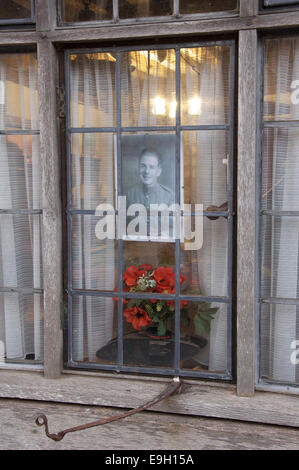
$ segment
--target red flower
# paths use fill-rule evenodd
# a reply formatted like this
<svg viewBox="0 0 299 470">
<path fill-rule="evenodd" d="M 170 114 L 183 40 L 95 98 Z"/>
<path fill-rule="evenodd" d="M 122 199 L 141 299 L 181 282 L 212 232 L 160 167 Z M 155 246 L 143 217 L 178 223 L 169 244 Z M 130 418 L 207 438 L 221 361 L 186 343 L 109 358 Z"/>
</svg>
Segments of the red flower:
<svg viewBox="0 0 299 470">
<path fill-rule="evenodd" d="M 137 285 L 137 281 L 143 274 L 147 274 L 146 273 L 145 269 L 141 269 L 134 266 L 129 266 L 123 276 L 123 280 L 124 280 L 127 286 L 131 287 L 135 287 Z"/>
<path fill-rule="evenodd" d="M 137 330 L 139 330 L 143 327 L 148 326 L 146 325 L 152 324 L 152 321 L 146 312 L 146 311 L 136 306 L 132 307 L 134 308 L 126 308 L 124 311 L 124 315 L 126 319 L 129 323 L 132 323 L 133 328 Z"/>
<path fill-rule="evenodd" d="M 175 287 L 175 274 L 172 268 L 166 267 L 160 267 L 155 270 L 153 275 L 156 282 L 156 290 L 161 293 L 172 293 Z"/>
</svg>

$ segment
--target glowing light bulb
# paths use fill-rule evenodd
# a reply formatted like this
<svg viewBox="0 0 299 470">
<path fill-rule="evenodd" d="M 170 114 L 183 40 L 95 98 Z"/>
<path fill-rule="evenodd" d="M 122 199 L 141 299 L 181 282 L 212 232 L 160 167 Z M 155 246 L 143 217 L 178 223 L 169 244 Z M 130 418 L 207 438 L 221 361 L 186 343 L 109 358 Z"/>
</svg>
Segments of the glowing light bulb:
<svg viewBox="0 0 299 470">
<path fill-rule="evenodd" d="M 152 110 L 153 114 L 158 115 L 165 115 L 166 113 L 166 104 L 165 99 L 162 98 L 158 96 L 153 100 L 153 106 Z"/>
<path fill-rule="evenodd" d="M 189 107 L 188 105 L 189 110 L 189 114 L 194 115 L 200 115 L 201 113 L 201 108 L 202 102 L 200 98 L 196 96 L 189 100 Z"/>
</svg>

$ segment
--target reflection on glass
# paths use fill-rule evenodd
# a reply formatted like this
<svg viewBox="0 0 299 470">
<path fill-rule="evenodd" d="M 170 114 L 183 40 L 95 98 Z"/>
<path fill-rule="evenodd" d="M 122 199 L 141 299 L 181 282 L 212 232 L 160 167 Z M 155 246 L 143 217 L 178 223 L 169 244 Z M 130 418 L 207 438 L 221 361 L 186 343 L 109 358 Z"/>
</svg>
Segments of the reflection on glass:
<svg viewBox="0 0 299 470">
<path fill-rule="evenodd" d="M 181 49 L 181 105 L 182 125 L 188 125 L 221 124 L 227 123 L 229 119 L 229 87 L 230 51 L 229 46 L 214 46 L 212 47 L 186 48 Z"/>
<path fill-rule="evenodd" d="M 62 21 L 67 23 L 92 21 L 111 20 L 113 17 L 113 4 L 112 0 L 83 0 L 79 2 L 75 0 L 62 0 Z"/>
<path fill-rule="evenodd" d="M 153 16 L 163 16 L 172 14 L 173 4 L 173 0 L 119 0 L 119 16 L 121 19 L 132 18 L 148 17 Z"/>
<path fill-rule="evenodd" d="M 298 298 L 298 261 L 299 247 L 298 243 L 299 225 L 299 217 L 274 217 L 262 216 L 262 223 L 261 232 L 262 254 L 262 297 L 267 298 L 273 297 L 288 298 Z"/>
<path fill-rule="evenodd" d="M 208 12 L 222 11 L 229 10 L 233 10 L 237 9 L 238 5 L 238 0 L 184 0 L 180 0 L 180 13 L 183 14 L 201 13 Z"/>
<path fill-rule="evenodd" d="M 95 210 L 99 204 L 107 203 L 115 207 L 115 146 L 115 138 L 114 134 L 98 133 L 86 133 L 82 134 L 72 134 L 71 145 L 72 173 L 72 193 L 73 197 L 72 202 L 73 208 Z"/>
<path fill-rule="evenodd" d="M 203 204 L 204 210 L 218 211 L 225 210 L 225 204 L 227 203 L 228 177 L 228 136 L 226 131 L 190 131 L 184 132 L 184 136 L 182 152 L 182 158 L 184 162 L 184 200 L 185 204 Z"/>
<path fill-rule="evenodd" d="M 82 296 L 74 295 L 72 301 L 73 314 L 72 319 L 72 339 L 73 361 L 103 364 L 114 364 L 117 359 L 117 341 L 113 341 L 117 336 L 117 304 L 112 298 L 88 296 Z"/>
<path fill-rule="evenodd" d="M 0 293 L 0 365 L 9 362 L 30 362 L 34 361 L 39 363 L 43 361 L 44 350 L 43 331 L 44 318 L 43 305 L 43 296 L 38 294 Z"/>
<path fill-rule="evenodd" d="M 3 1 L 1 6 L 0 13 L 0 20 L 21 19 L 31 18 L 31 0 L 24 0 L 20 1 L 10 0 L 5 0 L 5 2 Z"/>
<path fill-rule="evenodd" d="M 86 215 L 74 215 L 72 219 L 72 227 L 73 231 L 72 240 L 72 256 L 73 278 L 73 287 L 77 289 L 89 289 L 107 291 L 113 291 L 117 283 L 117 249 L 116 240 L 110 239 L 100 240 L 97 236 L 98 225 L 100 220 L 98 217 Z"/>
<path fill-rule="evenodd" d="M 116 104 L 115 82 L 116 66 L 116 58 L 113 53 L 91 53 L 89 54 L 72 54 L 70 57 L 70 91 L 71 127 L 111 127 L 115 126 Z"/>
<path fill-rule="evenodd" d="M 298 345 L 298 329 L 299 319 L 298 306 L 294 305 L 262 304 L 261 317 L 261 326 L 260 363 L 261 377 L 265 380 L 274 382 L 299 385 Z"/>
<path fill-rule="evenodd" d="M 203 302 L 198 302 L 184 301 L 181 305 L 181 341 L 180 346 L 181 368 L 196 372 L 206 371 L 217 372 L 222 372 L 226 371 L 227 365 L 227 308 L 226 304 Z"/>
<path fill-rule="evenodd" d="M 200 295 L 227 296 L 227 222 L 225 218 L 220 217 L 216 220 L 210 220 L 206 217 L 203 217 L 203 243 L 201 249 L 193 249 L 186 250 L 185 245 L 181 244 L 181 268 L 182 272 L 186 278 L 186 282 L 182 286 L 182 294 Z"/>
<path fill-rule="evenodd" d="M 0 58 L 0 130 L 25 129 L 35 130 L 39 129 L 38 106 L 37 60 L 34 53 L 28 54 L 3 54 Z"/>
<path fill-rule="evenodd" d="M 125 52 L 121 54 L 121 78 L 122 100 L 122 126 L 145 126 L 168 125 L 174 125 L 175 121 L 176 94 L 175 91 L 175 54 L 174 50 L 148 50 L 140 51 Z"/>
</svg>

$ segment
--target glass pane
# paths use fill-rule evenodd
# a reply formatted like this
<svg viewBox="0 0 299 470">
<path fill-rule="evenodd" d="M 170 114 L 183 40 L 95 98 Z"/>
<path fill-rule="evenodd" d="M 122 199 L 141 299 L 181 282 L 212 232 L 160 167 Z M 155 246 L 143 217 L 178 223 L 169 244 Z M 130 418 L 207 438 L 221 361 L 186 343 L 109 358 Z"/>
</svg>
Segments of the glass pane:
<svg viewBox="0 0 299 470">
<path fill-rule="evenodd" d="M 83 0 L 79 2 L 76 0 L 62 0 L 62 21 L 68 23 L 79 22 L 92 21 L 111 20 L 113 17 L 113 4 L 112 0 Z"/>
<path fill-rule="evenodd" d="M 163 16 L 172 14 L 173 4 L 173 0 L 119 0 L 119 16 L 121 19 L 130 18 L 135 18 L 155 16 Z"/>
<path fill-rule="evenodd" d="M 35 130 L 39 129 L 38 104 L 37 64 L 36 54 L 31 53 L 29 54 L 1 54 L 0 59 L 0 130 L 23 129 L 28 129 Z"/>
<path fill-rule="evenodd" d="M 39 215 L 22 215 L 0 214 L 0 287 L 42 288 L 42 262 L 41 239 L 41 221 Z"/>
<path fill-rule="evenodd" d="M 299 384 L 299 364 L 298 360 L 299 348 L 299 310 L 298 306 L 290 305 L 278 305 L 262 304 L 261 325 L 261 362 L 260 367 L 261 377 L 265 380 L 290 384 Z"/>
<path fill-rule="evenodd" d="M 265 66 L 264 71 L 265 75 L 264 82 L 264 120 L 299 120 L 298 79 L 299 47 L 299 39 L 291 38 L 280 38 L 265 41 Z"/>
<path fill-rule="evenodd" d="M 181 105 L 182 125 L 188 125 L 224 124 L 229 122 L 230 86 L 229 74 L 230 70 L 230 46 L 215 46 L 211 47 L 205 47 L 181 49 Z"/>
<path fill-rule="evenodd" d="M 3 363 L 24 361 L 29 362 L 41 362 L 43 359 L 43 327 L 44 323 L 43 298 L 42 294 L 29 294 L 23 295 L 15 293 L 0 293 L 0 367 Z"/>
<path fill-rule="evenodd" d="M 115 175 L 115 154 L 116 148 L 115 135 L 106 133 L 86 133 L 82 134 L 72 134 L 71 141 L 72 177 L 72 206 L 76 209 L 84 209 L 95 210 L 99 204 L 110 204 L 115 208 Z"/>
<path fill-rule="evenodd" d="M 228 249 L 227 240 L 227 220 L 221 217 L 216 220 L 209 220 L 206 216 L 203 219 L 203 242 L 202 247 L 198 248 L 200 240 L 196 240 L 197 232 L 194 233 L 193 245 L 186 249 L 186 245 L 181 244 L 181 271 L 186 280 L 182 285 L 182 293 L 192 295 L 215 296 L 227 296 L 227 253 Z M 202 224 L 202 217 L 200 216 L 199 224 Z M 192 223 L 192 217 L 189 223 Z"/>
<path fill-rule="evenodd" d="M 299 128 L 277 128 L 275 129 L 265 129 L 263 136 L 263 156 L 262 179 L 262 201 L 261 208 L 269 210 L 290 211 L 299 211 L 299 194 L 298 190 L 299 172 Z"/>
<path fill-rule="evenodd" d="M 136 126 L 143 127 L 148 126 L 171 125 L 175 125 L 176 107 L 175 78 L 175 54 L 174 50 L 152 50 L 148 51 L 139 51 L 125 52 L 121 54 L 121 71 L 122 109 L 122 126 Z"/>
<path fill-rule="evenodd" d="M 40 184 L 41 180 L 40 169 L 40 161 L 39 136 L 21 135 L 23 136 L 0 136 L 0 209 L 39 209 L 41 206 L 41 191 Z"/>
<path fill-rule="evenodd" d="M 123 244 L 123 274 L 125 274 L 129 268 L 129 274 L 133 265 L 134 268 L 140 268 L 142 272 L 145 266 L 151 266 L 152 270 L 162 267 L 168 267 L 175 270 L 175 243 L 169 243 L 147 242 L 141 242 L 125 241 Z M 131 285 L 124 281 L 124 287 L 125 291 L 129 291 Z M 133 284 L 131 287 L 135 287 L 134 278 L 137 283 L 136 276 L 133 276 Z"/>
<path fill-rule="evenodd" d="M 116 59 L 113 53 L 92 53 L 90 54 L 74 54 L 70 56 L 70 95 L 71 127 L 115 127 L 115 81 Z"/>
<path fill-rule="evenodd" d="M 262 243 L 262 297 L 267 298 L 271 297 L 290 298 L 299 298 L 299 217 L 269 217 L 263 216 L 262 221 L 261 241 Z"/>
<path fill-rule="evenodd" d="M 180 346 L 181 368 L 193 371 L 225 372 L 227 368 L 227 305 L 218 303 L 181 301 L 181 341 Z"/>
<path fill-rule="evenodd" d="M 91 289 L 107 291 L 113 291 L 117 283 L 117 246 L 114 239 L 106 239 L 102 240 L 98 238 L 99 223 L 100 219 L 98 217 L 86 215 L 75 215 L 72 219 L 72 257 L 73 279 L 73 288 L 78 289 Z"/>
<path fill-rule="evenodd" d="M 228 179 L 229 175 L 228 166 L 229 151 L 228 146 L 228 133 L 225 131 L 189 131 L 183 133 L 183 139 L 182 158 L 184 162 L 183 172 L 184 174 L 184 200 L 185 204 L 202 204 L 204 210 L 219 211 L 227 210 L 228 192 Z"/>
<path fill-rule="evenodd" d="M 72 340 L 73 360 L 81 362 L 104 364 L 114 364 L 117 359 L 117 329 L 117 302 L 111 298 L 88 296 L 74 296 L 72 300 L 73 315 L 72 320 Z"/>
<path fill-rule="evenodd" d="M 0 10 L 0 21 L 3 20 L 18 19 L 31 18 L 31 0 L 5 0 L 5 6 L 2 2 L 2 7 Z"/>
<path fill-rule="evenodd" d="M 184 0 L 180 0 L 180 14 L 186 14 L 199 13 L 221 11 L 230 10 L 234 10 L 238 8 L 238 0 Z"/>
</svg>

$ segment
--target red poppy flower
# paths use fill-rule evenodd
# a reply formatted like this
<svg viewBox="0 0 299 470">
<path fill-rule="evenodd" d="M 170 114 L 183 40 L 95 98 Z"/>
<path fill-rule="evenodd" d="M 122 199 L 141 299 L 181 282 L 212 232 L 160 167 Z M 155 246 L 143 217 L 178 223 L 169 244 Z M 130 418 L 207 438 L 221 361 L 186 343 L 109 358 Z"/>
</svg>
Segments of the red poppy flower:
<svg viewBox="0 0 299 470">
<path fill-rule="evenodd" d="M 123 280 L 124 280 L 127 286 L 131 287 L 135 287 L 137 284 L 137 280 L 144 274 L 146 274 L 146 270 L 145 269 L 141 269 L 134 266 L 129 266 L 127 270 L 125 272 L 123 276 Z"/>
<path fill-rule="evenodd" d="M 158 267 L 154 272 L 154 278 L 156 282 L 156 290 L 161 293 L 172 293 L 174 292 L 175 284 L 175 274 L 172 268 L 166 267 Z"/>
<path fill-rule="evenodd" d="M 129 323 L 132 323 L 133 328 L 137 330 L 139 330 L 143 327 L 148 326 L 146 325 L 152 324 L 152 321 L 146 312 L 146 311 L 136 306 L 132 307 L 134 308 L 126 308 L 124 311 L 124 315 L 126 319 Z"/>
</svg>

